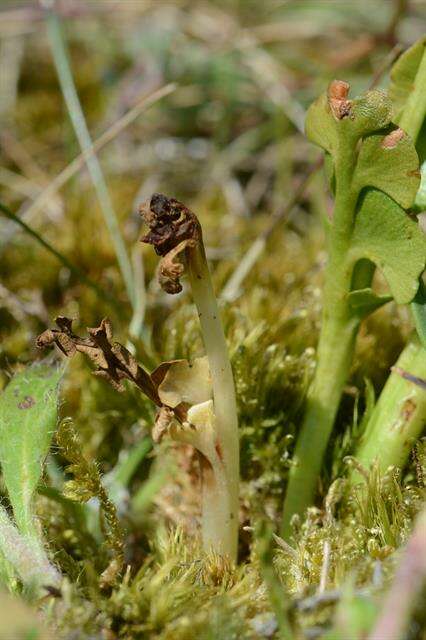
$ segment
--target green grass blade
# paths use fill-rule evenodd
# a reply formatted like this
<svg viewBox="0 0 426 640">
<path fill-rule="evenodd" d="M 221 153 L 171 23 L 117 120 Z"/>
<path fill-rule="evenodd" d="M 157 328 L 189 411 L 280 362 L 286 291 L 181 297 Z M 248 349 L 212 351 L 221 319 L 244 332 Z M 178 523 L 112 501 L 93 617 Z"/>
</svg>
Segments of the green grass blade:
<svg viewBox="0 0 426 640">
<path fill-rule="evenodd" d="M 151 450 L 153 445 L 151 437 L 145 437 L 136 445 L 134 447 L 124 459 L 118 463 L 113 473 L 113 483 L 121 487 L 128 487 L 129 484 L 139 465 Z"/>
<path fill-rule="evenodd" d="M 44 462 L 49 450 L 57 420 L 58 386 L 63 373 L 63 368 L 42 363 L 28 368 L 15 375 L 0 397 L 0 460 L 3 476 L 18 528 L 21 533 L 33 537 L 37 534 L 32 511 L 33 496 L 41 476 Z"/>
<path fill-rule="evenodd" d="M 140 488 L 133 497 L 131 501 L 131 509 L 136 518 L 140 518 L 144 515 L 146 511 L 151 505 L 154 498 L 163 487 L 171 476 L 173 472 L 173 467 L 166 464 L 155 469 L 147 480 L 146 479 Z"/>
<path fill-rule="evenodd" d="M 71 69 L 68 53 L 59 20 L 53 10 L 46 11 L 48 36 L 54 61 L 63 95 L 76 136 L 83 152 L 92 148 L 92 141 L 76 89 Z M 88 155 L 86 162 L 111 239 L 117 258 L 129 299 L 134 306 L 135 296 L 132 267 L 122 235 L 103 173 L 96 155 Z"/>
<path fill-rule="evenodd" d="M 29 235 L 33 238 L 77 277 L 82 282 L 95 291 L 102 299 L 116 307 L 118 306 L 115 299 L 104 291 L 94 282 L 85 275 L 84 272 L 72 263 L 63 255 L 58 251 L 32 228 L 17 216 L 7 207 L 4 204 L 0 203 L 0 211 L 17 224 Z"/>
</svg>

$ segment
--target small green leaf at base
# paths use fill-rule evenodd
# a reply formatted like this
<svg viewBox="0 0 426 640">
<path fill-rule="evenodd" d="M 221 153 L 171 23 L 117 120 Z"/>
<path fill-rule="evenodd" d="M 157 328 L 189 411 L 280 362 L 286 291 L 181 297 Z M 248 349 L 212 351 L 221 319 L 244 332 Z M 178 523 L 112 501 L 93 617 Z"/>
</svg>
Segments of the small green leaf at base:
<svg viewBox="0 0 426 640">
<path fill-rule="evenodd" d="M 417 292 L 419 284 L 419 278 L 425 267 L 426 257 L 426 237 L 415 221 L 411 220 L 396 202 L 380 191 L 369 190 L 365 195 L 356 217 L 352 240 L 351 254 L 354 259 L 368 258 L 382 271 L 387 281 L 392 294 L 398 304 L 406 304 L 412 301 Z"/>
<path fill-rule="evenodd" d="M 4 480 L 13 510 L 16 523 L 21 533 L 33 536 L 35 527 L 32 515 L 32 499 L 42 473 L 43 464 L 48 452 L 57 421 L 58 385 L 63 373 L 63 368 L 42 363 L 29 367 L 15 375 L 0 397 L 0 461 Z"/>
<path fill-rule="evenodd" d="M 372 288 L 368 287 L 367 288 L 351 291 L 348 297 L 349 303 L 352 309 L 356 314 L 358 316 L 363 318 L 387 303 L 394 298 L 390 295 L 379 295 L 374 292 Z"/>
</svg>

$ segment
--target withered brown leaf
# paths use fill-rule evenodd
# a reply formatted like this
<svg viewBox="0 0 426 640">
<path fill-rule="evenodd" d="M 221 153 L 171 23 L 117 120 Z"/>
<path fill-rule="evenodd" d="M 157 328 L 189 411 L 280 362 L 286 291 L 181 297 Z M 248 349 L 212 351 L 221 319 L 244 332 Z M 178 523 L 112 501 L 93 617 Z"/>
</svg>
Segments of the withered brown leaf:
<svg viewBox="0 0 426 640">
<path fill-rule="evenodd" d="M 184 254 L 186 249 L 189 247 L 194 247 L 197 242 L 191 239 L 185 239 L 167 253 L 160 262 L 159 269 L 159 282 L 162 289 L 168 293 L 173 294 L 179 293 L 182 289 L 180 278 L 183 274 L 185 269 L 183 261 L 185 258 Z"/>
<path fill-rule="evenodd" d="M 122 381 L 126 379 L 132 382 L 150 399 L 161 409 L 165 407 L 159 396 L 158 389 L 169 369 L 176 361 L 164 362 L 151 375 L 140 366 L 132 354 L 124 346 L 117 342 L 112 342 L 113 335 L 111 323 L 107 318 L 103 319 L 99 327 L 87 329 L 88 337 L 83 338 L 75 334 L 72 330 L 72 320 L 62 316 L 58 316 L 55 321 L 58 328 L 45 330 L 37 339 L 36 343 L 39 348 L 44 348 L 55 344 L 65 356 L 72 357 L 76 352 L 84 353 L 95 365 L 94 375 L 102 377 L 108 381 L 120 392 L 125 391 Z M 185 422 L 187 413 L 187 408 L 183 402 L 170 409 L 169 413 L 180 422 Z"/>
<path fill-rule="evenodd" d="M 119 392 L 125 390 L 121 380 L 127 379 L 131 381 L 157 405 L 161 407 L 161 402 L 158 396 L 157 389 L 149 374 L 139 365 L 133 356 L 124 346 L 117 342 L 112 342 L 112 329 L 110 321 L 104 317 L 99 327 L 87 329 L 89 336 L 84 339 L 72 332 L 72 320 L 60 315 L 55 321 L 58 328 L 45 330 L 37 339 L 36 343 L 38 347 L 43 348 L 54 344 L 68 357 L 72 356 L 77 352 L 83 353 L 92 361 L 96 368 L 93 373 L 108 380 Z"/>
</svg>

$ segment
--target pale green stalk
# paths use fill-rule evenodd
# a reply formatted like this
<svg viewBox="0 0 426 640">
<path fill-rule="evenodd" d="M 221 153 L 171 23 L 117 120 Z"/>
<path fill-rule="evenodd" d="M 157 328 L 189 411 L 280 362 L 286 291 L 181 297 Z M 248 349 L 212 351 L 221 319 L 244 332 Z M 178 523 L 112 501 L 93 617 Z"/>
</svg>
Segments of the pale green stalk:
<svg viewBox="0 0 426 640">
<path fill-rule="evenodd" d="M 141 337 L 142 331 L 143 330 L 147 299 L 146 299 L 145 276 L 143 257 L 140 244 L 137 244 L 132 253 L 133 271 L 134 282 L 135 288 L 138 293 L 136 297 L 135 304 L 131 321 L 129 325 L 129 335 L 136 338 Z M 149 343 L 149 339 L 145 342 Z"/>
<path fill-rule="evenodd" d="M 325 452 L 335 419 L 343 389 L 347 379 L 352 361 L 359 320 L 351 311 L 348 299 L 353 283 L 353 262 L 348 257 L 353 221 L 358 194 L 352 190 L 352 174 L 354 169 L 355 157 L 353 146 L 348 145 L 339 150 L 340 159 L 336 164 L 336 197 L 333 224 L 329 228 L 328 246 L 329 250 L 329 260 L 325 276 L 323 304 L 322 326 L 317 355 L 317 366 L 313 382 L 308 396 L 303 424 L 298 438 L 290 472 L 283 516 L 281 535 L 287 540 L 291 532 L 291 519 L 295 513 L 301 515 L 313 501 Z M 373 272 L 367 270 L 362 286 L 369 286 Z"/>
<path fill-rule="evenodd" d="M 239 445 L 237 411 L 233 378 L 226 341 L 215 296 L 203 245 L 201 239 L 194 248 L 187 249 L 188 269 L 193 297 L 197 308 L 201 326 L 204 344 L 209 363 L 213 389 L 215 421 L 218 439 L 217 451 L 219 460 L 218 464 L 209 468 L 209 462 L 205 461 L 203 466 L 202 525 L 204 545 L 207 549 L 211 548 L 228 556 L 235 561 L 237 557 L 238 531 L 239 454 Z"/>
<path fill-rule="evenodd" d="M 141 206 L 141 213 L 150 230 L 143 241 L 154 245 L 158 254 L 163 256 L 159 271 L 159 281 L 164 290 L 172 294 L 182 290 L 179 280 L 186 268 L 189 278 L 193 297 L 198 313 L 206 355 L 204 360 L 206 391 L 193 405 L 186 392 L 177 405 L 163 387 L 163 381 L 158 388 L 159 396 L 165 407 L 181 407 L 182 400 L 189 408 L 178 419 L 182 426 L 173 428 L 170 435 L 178 441 L 190 444 L 198 450 L 201 469 L 202 491 L 201 528 L 204 549 L 229 557 L 234 563 L 237 559 L 238 541 L 239 445 L 237 410 L 233 377 L 225 336 L 204 249 L 201 227 L 196 217 L 183 203 L 158 193 L 152 196 L 150 202 Z M 198 386 L 199 372 L 194 374 L 192 385 Z M 173 363 L 166 375 L 172 373 Z"/>
</svg>

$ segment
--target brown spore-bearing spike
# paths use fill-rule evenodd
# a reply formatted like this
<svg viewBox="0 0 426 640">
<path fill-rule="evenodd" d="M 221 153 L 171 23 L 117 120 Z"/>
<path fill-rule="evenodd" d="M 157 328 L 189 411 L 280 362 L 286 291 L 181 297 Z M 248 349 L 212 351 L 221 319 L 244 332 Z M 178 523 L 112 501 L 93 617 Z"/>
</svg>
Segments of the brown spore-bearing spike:
<svg viewBox="0 0 426 640">
<path fill-rule="evenodd" d="M 201 229 L 196 215 L 191 211 L 181 202 L 173 198 L 169 198 L 163 194 L 155 193 L 151 198 L 149 203 L 142 204 L 140 208 L 140 212 L 145 222 L 148 226 L 150 230 L 140 241 L 153 245 L 157 254 L 164 257 L 169 251 L 175 248 L 184 240 L 190 240 L 199 241 L 201 237 Z"/>
<path fill-rule="evenodd" d="M 186 250 L 195 247 L 201 240 L 201 227 L 195 214 L 179 201 L 156 192 L 147 203 L 141 204 L 140 211 L 144 221 L 149 228 L 149 232 L 142 238 L 142 242 L 153 245 L 157 254 L 163 258 L 159 266 L 159 281 L 161 286 L 167 293 L 174 294 L 179 293 L 182 289 L 180 278 L 184 272 L 184 262 Z"/>
</svg>

